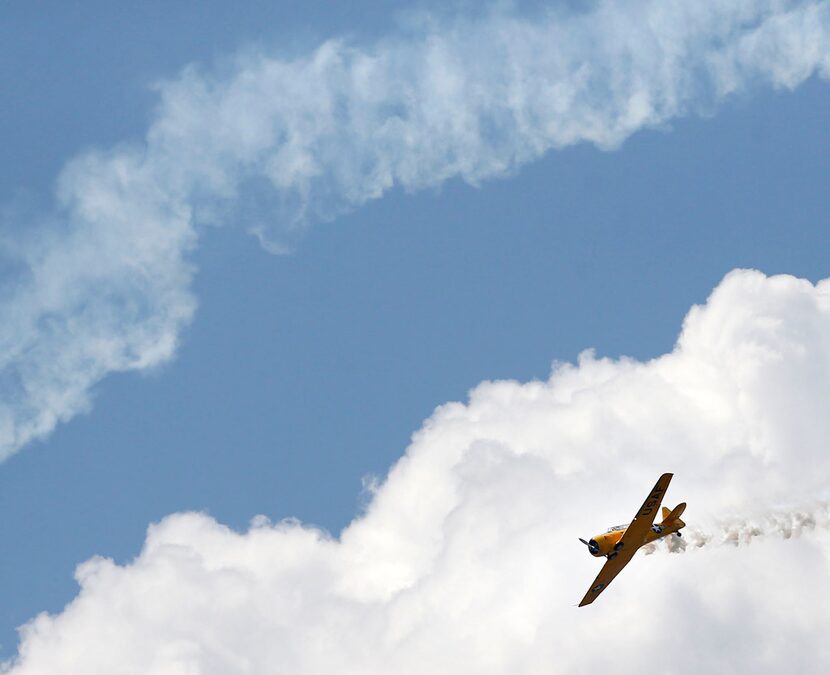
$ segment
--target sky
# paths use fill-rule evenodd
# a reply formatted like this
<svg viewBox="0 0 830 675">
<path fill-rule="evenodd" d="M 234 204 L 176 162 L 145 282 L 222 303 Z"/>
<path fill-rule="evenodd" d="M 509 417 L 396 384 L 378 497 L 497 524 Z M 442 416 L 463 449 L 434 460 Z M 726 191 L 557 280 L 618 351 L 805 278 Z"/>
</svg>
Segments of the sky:
<svg viewBox="0 0 830 675">
<path fill-rule="evenodd" d="M 0 173 L 0 511 L 0 671 L 13 673 L 580 672 L 605 667 L 639 673 L 656 647 L 670 648 L 672 672 L 826 672 L 830 559 L 826 399 L 830 370 L 830 281 L 826 263 L 830 16 L 822 2 L 737 3 L 402 3 L 251 2 L 238 6 L 150 2 L 134 9 L 91 1 L 80 7 L 9 2 L 0 6 L 0 78 L 4 95 Z M 662 472 L 675 472 L 667 505 L 687 500 L 688 544 L 679 556 L 662 547 L 638 557 L 594 606 L 574 609 L 599 567 L 576 540 L 628 519 Z"/>
</svg>

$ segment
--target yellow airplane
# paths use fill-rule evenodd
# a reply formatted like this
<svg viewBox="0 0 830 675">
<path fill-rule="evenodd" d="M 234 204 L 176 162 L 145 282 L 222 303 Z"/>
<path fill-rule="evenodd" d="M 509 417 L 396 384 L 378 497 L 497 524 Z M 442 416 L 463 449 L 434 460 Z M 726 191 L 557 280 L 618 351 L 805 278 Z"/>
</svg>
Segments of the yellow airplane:
<svg viewBox="0 0 830 675">
<path fill-rule="evenodd" d="M 680 518 L 686 506 L 683 502 L 671 510 L 663 506 L 662 511 L 663 521 L 658 525 L 653 524 L 662 500 L 673 474 L 665 473 L 659 479 L 630 524 L 617 526 L 608 529 L 606 533 L 598 535 L 588 541 L 579 538 L 588 548 L 590 553 L 596 557 L 606 557 L 607 561 L 579 604 L 580 607 L 592 603 L 630 561 L 640 547 L 672 534 L 681 535 L 679 530 L 686 525 Z"/>
</svg>

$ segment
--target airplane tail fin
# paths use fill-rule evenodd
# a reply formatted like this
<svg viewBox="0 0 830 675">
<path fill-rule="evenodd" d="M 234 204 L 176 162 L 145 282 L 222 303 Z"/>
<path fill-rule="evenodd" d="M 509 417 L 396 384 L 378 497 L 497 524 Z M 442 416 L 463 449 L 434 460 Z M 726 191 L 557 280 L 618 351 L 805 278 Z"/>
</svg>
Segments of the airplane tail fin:
<svg viewBox="0 0 830 675">
<path fill-rule="evenodd" d="M 686 503 L 681 503 L 674 508 L 671 512 L 667 507 L 662 507 L 663 523 L 668 523 L 675 520 L 679 520 L 681 515 L 686 507 Z"/>
</svg>

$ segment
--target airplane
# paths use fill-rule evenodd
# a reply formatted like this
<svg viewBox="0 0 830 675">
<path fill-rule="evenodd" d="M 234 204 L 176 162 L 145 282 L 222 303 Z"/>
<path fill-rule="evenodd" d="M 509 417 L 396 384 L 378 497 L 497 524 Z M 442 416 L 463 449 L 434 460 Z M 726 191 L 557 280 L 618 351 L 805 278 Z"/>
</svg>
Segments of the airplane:
<svg viewBox="0 0 830 675">
<path fill-rule="evenodd" d="M 630 561 L 640 547 L 672 534 L 681 537 L 679 530 L 686 526 L 680 517 L 686 507 L 686 503 L 679 504 L 674 509 L 662 508 L 662 522 L 657 525 L 653 524 L 659 507 L 673 474 L 665 473 L 659 479 L 630 524 L 611 527 L 603 534 L 598 535 L 587 541 L 581 538 L 578 539 L 587 546 L 592 556 L 599 557 L 606 557 L 607 561 L 579 604 L 579 608 L 592 603 Z"/>
</svg>

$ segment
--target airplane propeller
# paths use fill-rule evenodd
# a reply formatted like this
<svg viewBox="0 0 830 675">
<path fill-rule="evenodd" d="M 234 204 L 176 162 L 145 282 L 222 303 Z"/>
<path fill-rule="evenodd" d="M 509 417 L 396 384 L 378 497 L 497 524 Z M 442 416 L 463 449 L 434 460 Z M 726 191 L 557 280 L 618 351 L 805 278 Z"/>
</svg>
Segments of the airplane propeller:
<svg viewBox="0 0 830 675">
<path fill-rule="evenodd" d="M 600 550 L 598 545 L 595 541 L 591 540 L 590 542 L 583 539 L 579 537 L 579 541 L 586 545 L 592 555 L 597 554 Z"/>
</svg>

